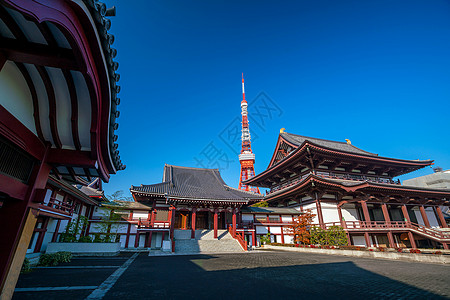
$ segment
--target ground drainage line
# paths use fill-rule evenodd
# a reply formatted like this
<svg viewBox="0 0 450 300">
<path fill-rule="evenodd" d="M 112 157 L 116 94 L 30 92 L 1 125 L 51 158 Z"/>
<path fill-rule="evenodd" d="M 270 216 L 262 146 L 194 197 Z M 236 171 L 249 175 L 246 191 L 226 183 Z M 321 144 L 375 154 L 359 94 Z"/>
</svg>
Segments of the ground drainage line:
<svg viewBox="0 0 450 300">
<path fill-rule="evenodd" d="M 136 258 L 139 254 L 140 253 L 136 253 L 132 256 L 121 266 L 111 275 L 100 285 L 87 297 L 86 296 L 86 300 L 97 299 L 102 299 L 109 290 L 110 290 L 120 277 L 123 274 Z"/>
</svg>

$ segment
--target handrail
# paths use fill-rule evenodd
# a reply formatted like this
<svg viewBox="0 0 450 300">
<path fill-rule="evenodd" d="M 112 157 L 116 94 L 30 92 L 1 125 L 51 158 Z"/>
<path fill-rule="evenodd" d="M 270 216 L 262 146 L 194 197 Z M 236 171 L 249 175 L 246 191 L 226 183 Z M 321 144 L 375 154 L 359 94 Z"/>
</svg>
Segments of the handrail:
<svg viewBox="0 0 450 300">
<path fill-rule="evenodd" d="M 167 221 L 157 221 L 152 223 L 151 221 L 142 221 L 140 218 L 138 221 L 138 228 L 170 228 L 170 223 Z"/>
<path fill-rule="evenodd" d="M 450 239 L 450 233 L 444 232 L 415 223 L 411 222 L 399 221 L 392 221 L 388 222 L 382 221 L 345 221 L 343 222 L 332 222 L 324 223 L 324 229 L 328 229 L 332 226 L 341 226 L 348 230 L 363 229 L 385 229 L 402 228 L 406 228 L 414 230 L 427 235 L 432 236 L 439 239 Z M 314 226 L 321 226 L 318 224 L 311 224 Z"/>
<path fill-rule="evenodd" d="M 50 198 L 49 202 L 48 202 L 47 206 L 66 212 L 67 212 L 70 214 L 72 214 L 74 210 L 74 204 L 70 204 L 66 202 L 64 202 L 55 198 Z"/>
<path fill-rule="evenodd" d="M 239 242 L 244 251 L 248 251 L 247 248 L 247 244 L 245 240 L 243 237 L 244 233 L 242 232 L 238 232 L 236 231 L 233 235 L 233 227 L 231 226 L 229 226 L 228 229 L 229 232 L 235 240 L 236 239 Z M 241 235 L 242 233 L 242 237 Z"/>
</svg>

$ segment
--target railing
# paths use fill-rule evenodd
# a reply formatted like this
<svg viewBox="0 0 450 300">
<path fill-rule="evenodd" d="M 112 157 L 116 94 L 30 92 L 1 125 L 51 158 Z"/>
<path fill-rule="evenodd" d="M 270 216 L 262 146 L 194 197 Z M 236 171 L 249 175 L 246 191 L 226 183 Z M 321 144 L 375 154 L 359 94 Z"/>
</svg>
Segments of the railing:
<svg viewBox="0 0 450 300">
<path fill-rule="evenodd" d="M 74 208 L 74 204 L 70 204 L 62 201 L 55 198 L 50 198 L 49 202 L 48 202 L 47 206 L 61 211 L 69 213 L 71 215 L 73 214 Z"/>
<path fill-rule="evenodd" d="M 328 229 L 332 226 L 342 226 L 348 230 L 374 229 L 395 229 L 399 228 L 410 229 L 414 230 L 419 233 L 434 237 L 434 238 L 441 239 L 450 240 L 450 232 L 445 232 L 424 226 L 416 223 L 401 221 L 393 221 L 389 222 L 381 221 L 344 221 L 343 223 L 339 222 L 331 222 L 323 224 L 325 229 Z M 313 224 L 313 226 L 319 226 L 319 224 Z"/>
<path fill-rule="evenodd" d="M 258 220 L 254 221 L 242 221 L 241 226 L 240 224 L 239 228 L 250 229 L 254 229 L 254 226 L 273 225 L 289 226 L 293 224 L 293 222 L 289 222 L 276 220 Z"/>
<path fill-rule="evenodd" d="M 152 223 L 152 222 L 147 220 L 143 221 L 140 218 L 138 221 L 138 229 L 143 228 L 156 228 L 169 229 L 170 227 L 170 223 L 167 221 L 156 221 Z"/>
<path fill-rule="evenodd" d="M 244 250 L 245 251 L 247 251 L 247 244 L 244 237 L 244 233 L 242 232 L 240 232 L 234 231 L 232 226 L 229 226 L 228 229 L 229 232 L 232 236 L 234 238 L 239 242 L 241 246 Z"/>
<path fill-rule="evenodd" d="M 395 181 L 388 178 L 369 176 L 364 175 L 348 174 L 335 173 L 331 172 L 317 171 L 316 175 L 324 178 L 339 179 L 349 180 L 356 181 L 365 181 L 381 183 L 400 185 L 400 180 Z M 312 173 L 308 173 L 295 178 L 285 181 L 277 186 L 273 187 L 267 194 L 271 194 L 272 193 L 286 188 L 296 184 L 302 181 Z"/>
</svg>

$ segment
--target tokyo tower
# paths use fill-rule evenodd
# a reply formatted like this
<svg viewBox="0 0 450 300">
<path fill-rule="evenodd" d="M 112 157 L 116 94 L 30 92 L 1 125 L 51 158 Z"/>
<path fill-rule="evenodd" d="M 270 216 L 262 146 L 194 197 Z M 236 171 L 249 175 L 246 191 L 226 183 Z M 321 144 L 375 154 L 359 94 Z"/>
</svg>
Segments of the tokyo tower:
<svg viewBox="0 0 450 300">
<path fill-rule="evenodd" d="M 241 102 L 242 126 L 242 133 L 241 137 L 242 143 L 242 147 L 241 152 L 239 156 L 239 160 L 241 165 L 239 187 L 239 189 L 247 191 L 251 191 L 256 193 L 260 193 L 259 188 L 257 187 L 253 187 L 243 184 L 242 182 L 255 176 L 254 165 L 255 159 L 255 155 L 251 149 L 251 138 L 249 129 L 248 114 L 248 105 L 245 98 L 244 79 L 242 72 L 242 87 L 243 99 Z"/>
</svg>

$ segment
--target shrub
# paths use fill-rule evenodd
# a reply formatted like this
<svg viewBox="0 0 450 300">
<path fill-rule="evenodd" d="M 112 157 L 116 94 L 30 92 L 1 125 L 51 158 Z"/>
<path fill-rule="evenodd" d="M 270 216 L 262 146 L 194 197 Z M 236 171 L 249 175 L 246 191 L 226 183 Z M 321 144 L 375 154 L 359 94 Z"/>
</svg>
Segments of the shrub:
<svg viewBox="0 0 450 300">
<path fill-rule="evenodd" d="M 398 253 L 402 253 L 403 251 L 403 249 L 401 248 L 395 248 L 395 249 Z"/>
<path fill-rule="evenodd" d="M 31 272 L 32 270 L 31 265 L 30 267 L 30 262 L 28 258 L 25 258 L 22 266 L 21 271 L 20 273 L 22 274 Z"/>
<path fill-rule="evenodd" d="M 83 243 L 90 243 L 92 242 L 92 238 L 89 236 L 80 236 L 80 239 L 79 237 L 78 242 Z"/>
<path fill-rule="evenodd" d="M 378 251 L 383 252 L 387 251 L 386 250 L 386 248 L 382 247 L 377 247 Z"/>
<path fill-rule="evenodd" d="M 417 253 L 418 254 L 422 252 L 418 249 L 410 249 L 410 253 Z"/>
<path fill-rule="evenodd" d="M 72 257 L 72 253 L 65 251 L 61 251 L 56 253 L 50 254 L 42 254 L 40 257 L 38 265 L 43 266 L 55 266 L 62 262 L 70 262 Z"/>
<path fill-rule="evenodd" d="M 434 254 L 439 255 L 443 254 L 442 253 L 441 251 L 437 251 L 435 252 L 434 253 Z"/>
</svg>

